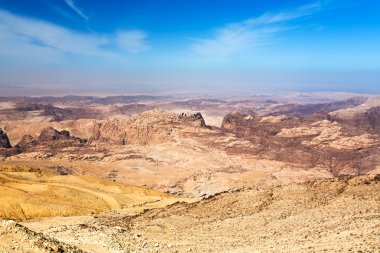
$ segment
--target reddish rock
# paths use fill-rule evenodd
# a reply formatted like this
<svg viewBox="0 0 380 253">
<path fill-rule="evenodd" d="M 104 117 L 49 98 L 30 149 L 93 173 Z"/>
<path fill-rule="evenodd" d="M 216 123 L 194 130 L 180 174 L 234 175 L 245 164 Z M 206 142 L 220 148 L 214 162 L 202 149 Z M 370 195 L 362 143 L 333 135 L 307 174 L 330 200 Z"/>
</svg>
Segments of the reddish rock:
<svg viewBox="0 0 380 253">
<path fill-rule="evenodd" d="M 30 135 L 24 135 L 20 141 L 16 146 L 18 146 L 20 150 L 20 151 L 24 151 L 32 148 L 36 146 L 37 144 L 37 140 Z"/>
<path fill-rule="evenodd" d="M 10 143 L 9 139 L 6 133 L 0 128 L 0 148 L 12 148 L 11 144 Z"/>
<path fill-rule="evenodd" d="M 65 130 L 59 131 L 51 127 L 47 128 L 43 129 L 37 140 L 37 144 L 40 145 L 54 147 L 63 147 L 78 146 L 83 145 L 87 141 L 70 135 L 70 132 Z"/>
<path fill-rule="evenodd" d="M 380 162 L 380 145 L 376 135 L 367 135 L 372 138 L 373 142 L 368 145 L 356 145 L 360 148 L 337 148 L 339 143 L 347 144 L 348 141 L 354 142 L 359 140 L 369 133 L 359 128 L 352 126 L 355 124 L 339 124 L 326 120 L 327 116 L 324 114 L 316 114 L 301 118 L 288 117 L 277 123 L 263 120 L 264 117 L 247 115 L 238 113 L 232 113 L 225 116 L 222 125 L 222 131 L 234 133 L 238 137 L 248 140 L 254 144 L 251 149 L 244 151 L 263 159 L 276 160 L 296 164 L 308 168 L 314 168 L 320 166 L 329 169 L 334 175 L 338 175 L 342 173 L 348 173 L 357 174 L 364 173 L 376 168 Z M 298 130 L 298 134 L 288 136 L 281 134 L 283 129 L 293 130 Z M 230 148 L 229 152 L 241 153 L 243 151 L 238 148 Z M 330 122 L 325 126 L 316 125 L 313 123 L 323 122 Z M 319 129 L 315 132 L 311 130 Z M 325 117 L 324 121 L 321 120 Z"/>
</svg>

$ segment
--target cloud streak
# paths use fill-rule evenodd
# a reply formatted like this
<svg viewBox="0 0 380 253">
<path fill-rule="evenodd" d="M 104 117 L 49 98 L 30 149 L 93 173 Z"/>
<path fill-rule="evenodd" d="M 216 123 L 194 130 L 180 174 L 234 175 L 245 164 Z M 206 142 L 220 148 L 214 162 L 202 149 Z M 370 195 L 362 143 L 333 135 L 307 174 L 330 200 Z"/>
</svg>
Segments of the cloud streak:
<svg viewBox="0 0 380 253">
<path fill-rule="evenodd" d="M 146 41 L 147 35 L 142 31 L 122 31 L 118 33 L 101 35 L 93 33 L 78 32 L 44 21 L 19 16 L 0 9 L 0 57 L 5 55 L 12 59 L 21 59 L 23 54 L 29 58 L 34 58 L 39 61 L 42 55 L 46 55 L 46 58 L 52 57 L 52 59 L 70 54 L 93 57 L 112 57 L 129 53 L 137 53 L 150 49 Z"/>
<path fill-rule="evenodd" d="M 87 21 L 88 20 L 88 16 L 84 14 L 82 10 L 76 6 L 75 2 L 73 1 L 75 0 L 65 0 L 65 2 L 77 15 L 81 17 Z"/>
<path fill-rule="evenodd" d="M 292 25 L 290 21 L 295 21 L 302 18 L 306 18 L 312 15 L 321 9 L 322 5 L 319 3 L 315 3 L 303 6 L 290 10 L 286 10 L 276 13 L 266 13 L 258 17 L 244 20 L 240 22 L 232 23 L 226 25 L 216 30 L 213 36 L 206 38 L 196 38 L 194 43 L 190 46 L 193 51 L 203 55 L 214 56 L 227 56 L 232 54 L 239 53 L 266 45 L 270 43 L 270 39 L 278 33 L 295 28 L 296 26 Z"/>
</svg>

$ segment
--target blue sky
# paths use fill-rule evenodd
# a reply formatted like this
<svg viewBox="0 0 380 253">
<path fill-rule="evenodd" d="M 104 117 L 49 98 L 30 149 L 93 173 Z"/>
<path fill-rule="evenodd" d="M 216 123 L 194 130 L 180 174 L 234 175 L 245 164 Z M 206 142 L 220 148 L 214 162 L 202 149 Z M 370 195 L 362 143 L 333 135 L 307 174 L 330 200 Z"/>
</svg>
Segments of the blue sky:
<svg viewBox="0 0 380 253">
<path fill-rule="evenodd" d="M 0 0 L 0 92 L 4 94 L 27 94 L 31 92 L 52 93 L 165 93 L 188 92 L 246 93 L 288 91 L 338 91 L 380 93 L 380 5 L 378 1 L 360 0 L 285 1 L 201 0 L 186 1 L 152 0 L 126 1 L 106 0 L 91 1 L 79 0 Z"/>
</svg>

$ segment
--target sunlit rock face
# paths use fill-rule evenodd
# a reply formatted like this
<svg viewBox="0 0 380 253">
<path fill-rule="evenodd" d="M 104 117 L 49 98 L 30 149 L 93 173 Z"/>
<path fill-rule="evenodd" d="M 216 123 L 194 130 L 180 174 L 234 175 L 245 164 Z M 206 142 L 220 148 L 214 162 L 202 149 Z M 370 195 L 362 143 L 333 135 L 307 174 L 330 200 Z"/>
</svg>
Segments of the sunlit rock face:
<svg viewBox="0 0 380 253">
<path fill-rule="evenodd" d="M 207 127 L 203 117 L 200 113 L 193 114 L 191 115 L 170 113 L 160 109 L 155 109 L 137 115 L 120 117 L 96 123 L 94 127 L 93 133 L 89 140 L 89 144 L 105 143 L 117 145 L 135 144 L 142 145 L 162 143 L 175 140 L 180 131 L 186 128 L 197 127 Z"/>
</svg>

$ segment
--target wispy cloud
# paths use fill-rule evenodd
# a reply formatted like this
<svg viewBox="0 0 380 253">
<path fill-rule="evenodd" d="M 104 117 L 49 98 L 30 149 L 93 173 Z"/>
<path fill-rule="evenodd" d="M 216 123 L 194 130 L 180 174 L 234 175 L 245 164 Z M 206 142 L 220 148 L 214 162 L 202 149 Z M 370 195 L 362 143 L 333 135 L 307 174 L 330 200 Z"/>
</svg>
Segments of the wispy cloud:
<svg viewBox="0 0 380 253">
<path fill-rule="evenodd" d="M 62 8 L 52 3 L 48 0 L 40 0 L 48 6 L 53 10 L 60 14 L 61 15 L 73 21 L 77 20 L 77 17 L 72 15 Z"/>
<path fill-rule="evenodd" d="M 58 50 L 58 51 L 90 55 L 102 54 L 101 46 L 105 45 L 110 42 L 106 37 L 92 34 L 75 32 L 60 26 L 43 21 L 22 17 L 0 10 L 0 27 L 3 35 L 8 35 L 8 39 L 12 38 L 14 41 L 37 45 Z"/>
<path fill-rule="evenodd" d="M 84 14 L 82 10 L 78 7 L 77 6 L 74 1 L 75 0 L 65 0 L 66 4 L 78 15 L 87 21 L 88 20 L 88 16 Z"/>
<path fill-rule="evenodd" d="M 299 19 L 308 17 L 312 15 L 316 12 L 321 9 L 322 5 L 318 2 L 312 4 L 303 6 L 290 10 L 286 10 L 276 13 L 266 13 L 258 17 L 244 20 L 240 22 L 228 24 L 216 30 L 213 36 L 206 38 L 196 38 L 194 43 L 190 46 L 192 50 L 198 53 L 206 55 L 215 55 L 220 56 L 233 54 L 256 48 L 270 43 L 270 38 L 281 32 L 298 27 L 290 22 L 295 21 Z"/>
<path fill-rule="evenodd" d="M 126 31 L 118 33 L 117 38 L 117 42 L 120 47 L 126 51 L 133 53 L 137 53 L 145 51 L 149 49 L 150 49 L 150 47 L 147 43 L 146 41 L 147 35 L 145 32 L 138 30 L 135 30 L 131 31 Z"/>
<path fill-rule="evenodd" d="M 24 52 L 24 57 L 38 56 L 46 54 L 50 56 L 54 56 L 63 55 L 68 53 L 89 56 L 103 57 L 116 56 L 124 52 L 131 53 L 137 53 L 150 48 L 146 42 L 147 36 L 143 31 L 123 31 L 118 33 L 101 35 L 93 33 L 73 31 L 64 27 L 44 21 L 19 16 L 0 9 L 0 56 L 7 55 L 22 55 Z"/>
</svg>

